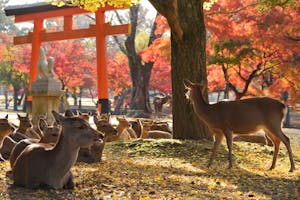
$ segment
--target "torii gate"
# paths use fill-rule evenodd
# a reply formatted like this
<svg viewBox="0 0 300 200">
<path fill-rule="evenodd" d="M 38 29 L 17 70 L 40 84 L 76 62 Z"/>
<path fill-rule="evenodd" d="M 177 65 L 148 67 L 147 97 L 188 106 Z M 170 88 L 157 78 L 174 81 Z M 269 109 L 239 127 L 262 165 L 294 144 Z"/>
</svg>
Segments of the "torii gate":
<svg viewBox="0 0 300 200">
<path fill-rule="evenodd" d="M 95 13 L 96 21 L 96 25 L 90 25 L 90 27 L 85 29 L 73 29 L 72 15 L 76 15 L 91 12 L 77 7 L 71 7 L 67 6 L 59 7 L 54 6 L 48 3 L 36 3 L 34 4 L 30 4 L 14 6 L 10 6 L 5 9 L 6 16 L 15 16 L 15 23 L 33 21 L 34 25 L 34 29 L 33 32 L 29 32 L 27 36 L 20 36 L 14 37 L 14 45 L 30 43 L 32 44 L 32 52 L 28 90 L 30 90 L 32 81 L 35 81 L 37 73 L 37 66 L 39 55 L 39 50 L 42 42 L 46 42 L 89 37 L 96 37 L 97 75 L 98 101 L 98 110 L 102 113 L 108 113 L 109 102 L 108 101 L 108 84 L 107 77 L 106 54 L 106 35 L 126 34 L 130 32 L 130 24 L 116 25 L 112 25 L 109 23 L 105 23 L 105 11 L 119 9 L 125 9 L 123 8 L 117 8 L 107 5 L 98 9 Z M 57 17 L 63 17 L 64 21 L 64 27 L 63 31 L 57 32 L 51 32 L 47 33 L 43 28 L 43 23 L 46 18 L 55 18 Z M 32 101 L 31 96 L 27 100 Z"/>
</svg>

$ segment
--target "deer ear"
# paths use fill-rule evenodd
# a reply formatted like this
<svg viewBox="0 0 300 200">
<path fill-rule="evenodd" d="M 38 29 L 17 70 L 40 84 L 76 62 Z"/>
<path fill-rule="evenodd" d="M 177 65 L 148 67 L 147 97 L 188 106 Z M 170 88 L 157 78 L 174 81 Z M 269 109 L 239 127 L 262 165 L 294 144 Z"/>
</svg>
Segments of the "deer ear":
<svg viewBox="0 0 300 200">
<path fill-rule="evenodd" d="M 95 115 L 93 116 L 94 124 L 97 124 L 99 121 L 98 117 L 99 116 Z"/>
<path fill-rule="evenodd" d="M 194 85 L 191 81 L 187 79 L 183 79 L 183 83 L 185 87 L 186 88 L 190 88 Z"/>
<path fill-rule="evenodd" d="M 58 124 L 60 124 L 64 121 L 65 117 L 64 117 L 58 113 L 56 111 L 52 110 L 52 114 Z"/>
<path fill-rule="evenodd" d="M 73 112 L 71 110 L 67 109 L 64 114 L 66 117 L 70 117 L 74 116 Z"/>
<path fill-rule="evenodd" d="M 7 119 L 8 119 L 8 114 L 4 117 Z"/>
<path fill-rule="evenodd" d="M 40 117 L 38 125 L 40 130 L 43 132 L 47 130 L 48 126 L 48 125 L 46 121 L 46 119 L 45 121 L 42 117 L 41 119 Z"/>
<path fill-rule="evenodd" d="M 18 113 L 17 115 L 20 120 L 21 117 Z"/>
</svg>

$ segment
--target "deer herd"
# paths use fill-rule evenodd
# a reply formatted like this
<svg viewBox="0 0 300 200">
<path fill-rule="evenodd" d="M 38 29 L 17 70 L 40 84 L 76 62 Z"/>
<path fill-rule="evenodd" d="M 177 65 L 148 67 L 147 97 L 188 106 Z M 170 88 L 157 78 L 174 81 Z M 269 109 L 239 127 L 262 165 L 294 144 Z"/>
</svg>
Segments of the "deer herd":
<svg viewBox="0 0 300 200">
<path fill-rule="evenodd" d="M 47 119 L 43 116 L 40 117 L 36 126 L 33 126 L 29 116 L 22 116 L 18 114 L 19 127 L 8 121 L 8 114 L 0 120 L 0 161 L 9 160 L 12 178 L 15 185 L 31 188 L 37 188 L 41 187 L 58 189 L 63 188 L 70 189 L 74 187 L 73 177 L 70 169 L 77 162 L 81 162 L 92 163 L 101 161 L 104 148 L 106 143 L 121 140 L 142 139 L 173 138 L 172 132 L 168 123 L 154 120 L 141 118 L 135 119 L 129 119 L 124 116 L 116 116 L 117 124 L 113 124 L 110 115 L 104 114 L 100 114 L 82 113 L 78 111 L 75 115 L 71 110 L 68 110 L 62 115 L 52 110 L 52 114 L 55 120 L 53 124 L 48 124 Z M 271 98 L 254 98 L 246 100 L 223 102 L 212 104 L 207 104 L 202 95 L 206 85 L 194 83 L 188 80 L 184 80 L 184 86 L 187 90 L 186 97 L 191 103 L 198 118 L 207 125 L 215 140 L 210 158 L 208 163 L 208 167 L 212 164 L 216 151 L 222 140 L 225 136 L 229 152 L 229 168 L 232 167 L 232 148 L 233 134 L 246 135 L 256 131 L 259 129 L 263 129 L 274 146 L 273 160 L 270 169 L 275 168 L 276 160 L 278 154 L 280 142 L 283 142 L 287 149 L 291 164 L 290 172 L 295 171 L 295 166 L 289 139 L 281 130 L 281 125 L 285 110 L 283 104 Z M 94 122 L 95 128 L 89 122 L 91 116 Z"/>
</svg>

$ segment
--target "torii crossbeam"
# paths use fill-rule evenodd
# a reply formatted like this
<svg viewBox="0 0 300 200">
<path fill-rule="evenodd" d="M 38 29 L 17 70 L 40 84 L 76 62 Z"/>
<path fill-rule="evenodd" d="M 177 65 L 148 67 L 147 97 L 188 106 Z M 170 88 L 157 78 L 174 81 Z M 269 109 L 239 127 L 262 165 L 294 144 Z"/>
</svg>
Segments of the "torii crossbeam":
<svg viewBox="0 0 300 200">
<path fill-rule="evenodd" d="M 5 9 L 6 16 L 15 16 L 15 23 L 33 21 L 34 25 L 34 28 L 33 32 L 29 32 L 27 36 L 18 36 L 14 37 L 14 44 L 17 45 L 31 43 L 32 45 L 32 52 L 28 90 L 30 90 L 32 81 L 35 81 L 37 73 L 37 66 L 39 54 L 39 50 L 42 42 L 47 42 L 59 40 L 62 40 L 91 37 L 96 37 L 97 61 L 97 78 L 98 100 L 98 110 L 102 113 L 108 113 L 109 102 L 108 101 L 108 84 L 107 77 L 106 54 L 106 35 L 126 34 L 130 32 L 130 24 L 116 25 L 112 25 L 109 23 L 105 23 L 105 11 L 114 10 L 123 8 L 115 8 L 111 6 L 100 7 L 95 13 L 96 21 L 96 25 L 90 25 L 90 27 L 85 29 L 73 29 L 72 22 L 73 15 L 78 15 L 90 12 L 78 7 L 71 7 L 67 6 L 59 7 L 54 6 L 48 3 L 36 3 L 34 4 L 30 4 L 14 6 L 10 6 Z M 43 27 L 44 20 L 48 18 L 56 18 L 59 17 L 63 17 L 64 21 L 64 27 L 63 31 L 55 32 L 46 32 Z M 32 100 L 29 96 L 29 101 Z"/>
</svg>

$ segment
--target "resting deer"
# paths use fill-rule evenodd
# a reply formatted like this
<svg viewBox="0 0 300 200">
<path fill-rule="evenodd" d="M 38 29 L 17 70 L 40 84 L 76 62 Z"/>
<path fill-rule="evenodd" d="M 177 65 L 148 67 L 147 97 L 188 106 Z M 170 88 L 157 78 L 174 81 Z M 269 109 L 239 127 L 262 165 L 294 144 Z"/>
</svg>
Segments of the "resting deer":
<svg viewBox="0 0 300 200">
<path fill-rule="evenodd" d="M 45 119 L 41 118 L 40 117 L 38 124 L 38 128 L 42 134 L 42 138 L 40 140 L 32 138 L 24 139 L 20 141 L 16 144 L 12 150 L 9 158 L 11 167 L 12 169 L 15 162 L 15 161 L 20 154 L 28 145 L 36 143 L 40 143 L 49 144 L 49 147 L 54 146 L 54 145 L 57 141 L 59 135 L 60 129 L 61 129 L 57 123 L 54 123 L 52 126 L 48 125 L 47 121 Z"/>
<path fill-rule="evenodd" d="M 5 118 L 1 118 L 0 121 L 0 145 L 4 137 L 12 133 L 13 131 L 14 133 L 15 128 L 8 120 L 8 115 L 6 115 Z"/>
<path fill-rule="evenodd" d="M 165 131 L 157 130 L 150 130 L 153 124 L 153 122 L 149 122 L 145 121 L 143 122 L 139 119 L 137 119 L 138 122 L 141 128 L 141 134 L 140 138 L 150 138 L 155 139 L 162 138 L 171 139 L 173 137 L 171 133 Z"/>
<path fill-rule="evenodd" d="M 12 135 L 11 133 L 10 137 L 17 142 L 23 139 L 30 138 L 40 139 L 40 138 L 39 134 L 35 132 L 32 128 L 33 127 L 30 119 L 27 113 L 26 116 L 23 117 L 18 114 L 17 113 L 20 123 L 18 128 Z"/>
<path fill-rule="evenodd" d="M 8 136 L 7 136 L 3 139 L 0 149 L 0 154 L 4 160 L 10 159 L 9 158 L 12 150 L 16 144 L 16 143 L 13 139 Z"/>
<path fill-rule="evenodd" d="M 102 141 L 97 141 L 95 142 L 91 145 L 87 147 L 84 147 L 80 148 L 80 149 L 77 160 L 79 162 L 92 163 L 100 161 L 102 157 L 102 153 L 104 149 L 105 144 L 104 140 Z M 71 110 L 66 110 L 65 112 L 65 116 L 67 116 L 71 117 L 76 116 L 84 120 L 88 123 L 89 123 L 89 118 L 91 114 L 90 112 L 88 113 L 82 113 L 79 111 L 77 111 L 78 114 L 76 115 L 75 116 Z"/>
<path fill-rule="evenodd" d="M 106 142 L 110 142 L 118 140 L 127 140 L 131 139 L 130 133 L 126 130 L 128 129 L 132 126 L 131 125 L 128 120 L 124 117 L 119 117 L 115 118 L 117 119 L 119 123 L 116 129 L 117 131 L 117 135 L 108 135 L 105 139 Z"/>
<path fill-rule="evenodd" d="M 224 136 L 225 136 L 229 152 L 229 168 L 232 168 L 232 138 L 233 134 L 249 134 L 254 133 L 262 128 L 274 144 L 275 150 L 274 149 L 272 164 L 270 168 L 274 170 L 279 149 L 280 142 L 282 141 L 286 146 L 289 156 L 291 166 L 289 171 L 291 172 L 295 170 L 295 165 L 289 139 L 282 131 L 281 126 L 286 110 L 285 105 L 278 101 L 267 97 L 261 98 L 254 98 L 235 101 L 220 102 L 215 104 L 208 104 L 203 97 L 203 93 L 206 88 L 206 84 L 197 84 L 185 79 L 183 82 L 185 87 L 187 90 L 186 97 L 190 101 L 197 116 L 202 121 L 208 126 L 215 139 L 214 144 L 208 165 L 208 168 L 212 164 L 216 151 Z"/>
<path fill-rule="evenodd" d="M 26 147 L 16 160 L 12 170 L 13 174 L 13 180 L 15 185 L 33 188 L 42 187 L 42 186 L 56 189 L 65 188 L 73 188 L 74 186 L 72 174 L 70 170 L 76 161 L 80 147 L 90 146 L 96 141 L 104 138 L 103 134 L 98 131 L 93 129 L 86 121 L 77 117 L 65 117 L 52 110 L 52 113 L 55 119 L 62 127 L 61 133 L 55 146 L 51 147 L 41 143 L 32 144 Z"/>
<path fill-rule="evenodd" d="M 78 116 L 83 119 L 87 121 L 88 123 L 89 121 L 89 119 L 92 114 L 91 112 L 85 113 L 81 113 L 80 111 L 76 111 L 78 112 Z"/>
</svg>

